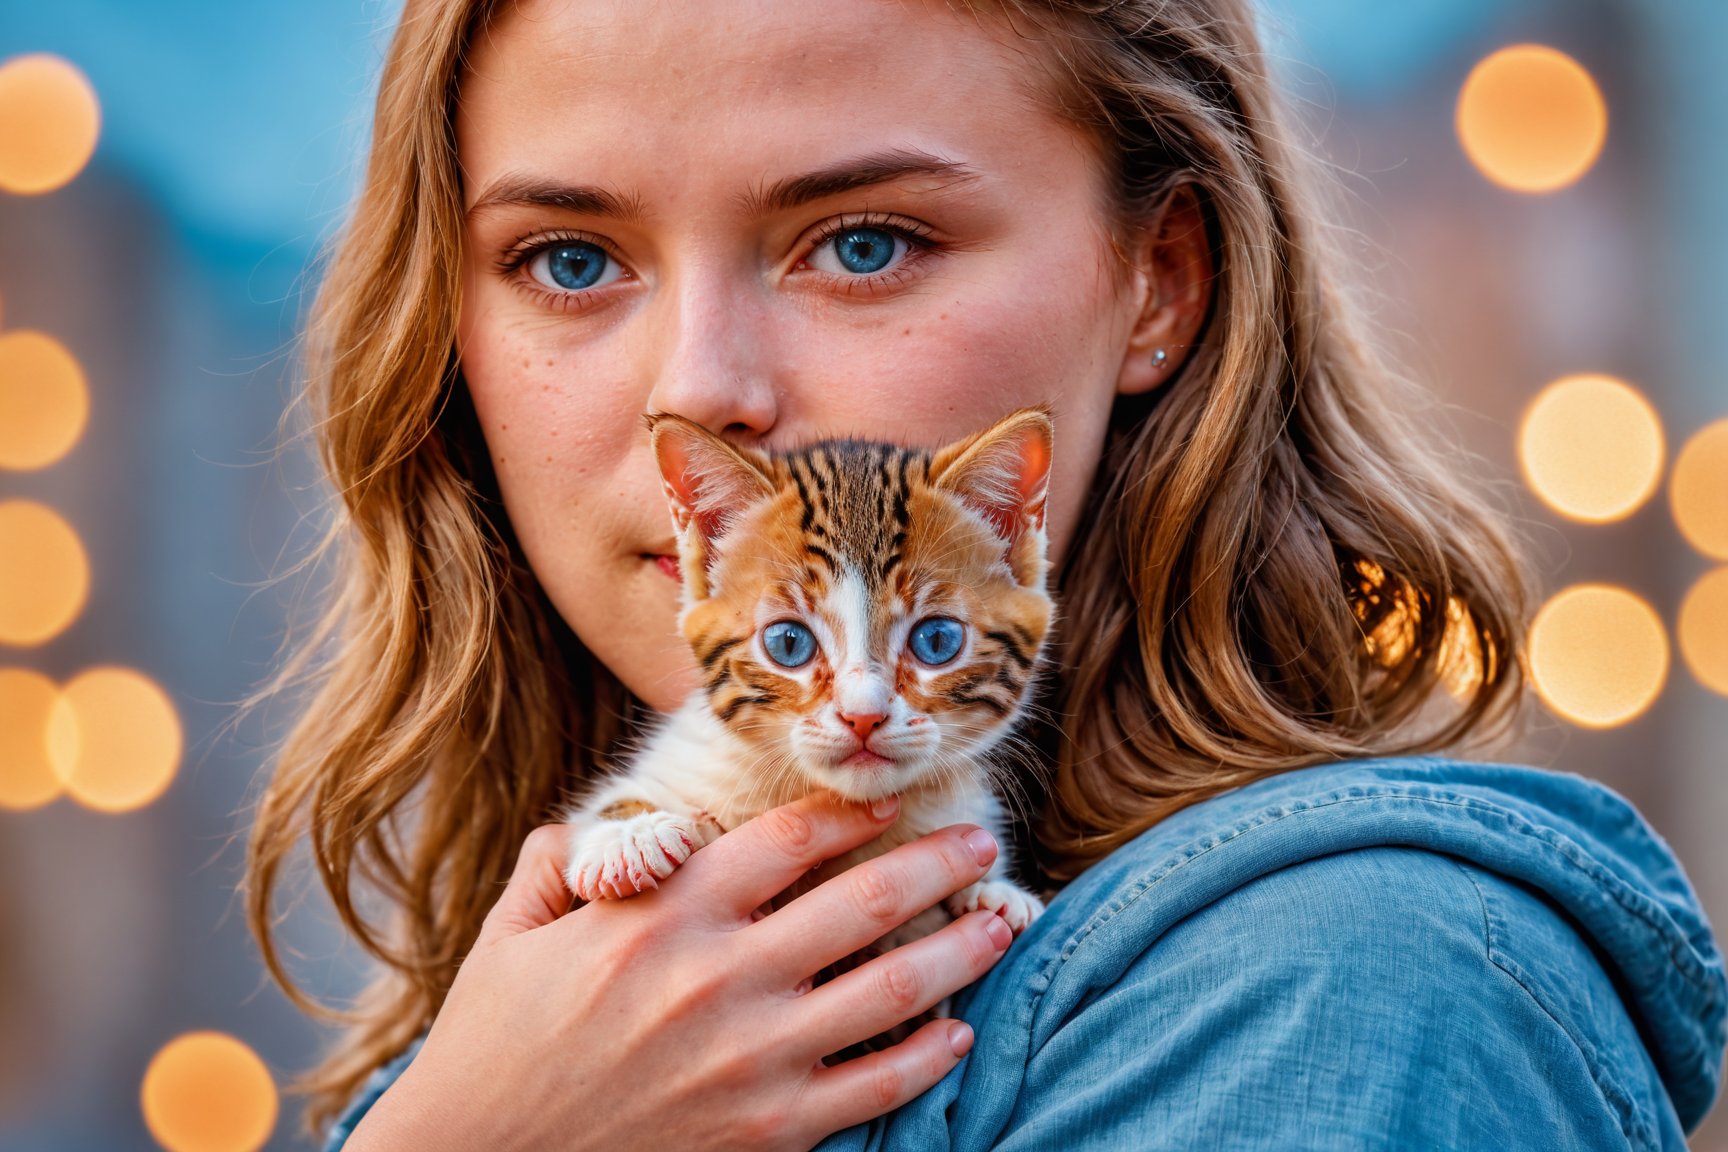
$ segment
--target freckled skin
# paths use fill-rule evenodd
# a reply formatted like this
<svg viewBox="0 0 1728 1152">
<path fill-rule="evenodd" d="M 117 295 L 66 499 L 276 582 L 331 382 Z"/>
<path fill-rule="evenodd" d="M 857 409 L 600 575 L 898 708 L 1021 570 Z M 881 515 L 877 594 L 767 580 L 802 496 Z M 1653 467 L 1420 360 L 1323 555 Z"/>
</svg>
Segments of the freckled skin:
<svg viewBox="0 0 1728 1152">
<path fill-rule="evenodd" d="M 700 670 L 677 626 L 679 586 L 642 554 L 666 549 L 673 532 L 641 413 L 674 411 L 741 444 L 785 451 L 824 437 L 855 436 L 935 449 L 1028 404 L 1052 404 L 1056 436 L 1049 504 L 1050 560 L 1059 564 L 1096 466 L 1117 392 L 1154 387 L 1140 333 L 1150 292 L 1146 275 L 1113 282 L 1096 164 L 1078 134 L 1039 104 L 1013 35 L 935 1 L 714 0 L 696 7 L 604 0 L 523 0 L 474 42 L 455 123 L 467 206 L 506 173 L 600 186 L 641 202 L 641 222 L 520 205 L 473 215 L 464 226 L 461 359 L 515 533 L 550 599 L 587 647 L 653 708 L 669 712 L 701 683 Z M 956 191 L 927 176 L 866 188 L 763 216 L 743 213 L 739 197 L 789 177 L 890 148 L 915 148 L 969 165 L 981 179 Z M 924 225 L 940 243 L 933 252 L 908 251 L 890 270 L 900 278 L 863 289 L 813 242 L 824 225 L 866 212 Z M 609 245 L 608 282 L 576 293 L 498 263 L 515 246 L 575 237 Z"/>
</svg>

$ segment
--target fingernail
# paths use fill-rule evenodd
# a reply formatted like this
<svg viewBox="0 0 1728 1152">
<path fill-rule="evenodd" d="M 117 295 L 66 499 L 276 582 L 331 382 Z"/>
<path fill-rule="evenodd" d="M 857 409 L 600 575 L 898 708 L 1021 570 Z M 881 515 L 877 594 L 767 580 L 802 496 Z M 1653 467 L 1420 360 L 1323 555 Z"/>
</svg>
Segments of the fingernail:
<svg viewBox="0 0 1728 1152">
<path fill-rule="evenodd" d="M 949 1025 L 948 1033 L 950 1046 L 955 1056 L 960 1057 L 965 1056 L 973 1046 L 974 1036 L 972 1029 L 965 1022 L 955 1021 Z"/>
<path fill-rule="evenodd" d="M 1013 937 L 1012 931 L 1002 916 L 991 913 L 985 927 L 986 931 L 995 947 L 999 950 L 1005 950 L 1012 943 Z"/>
<path fill-rule="evenodd" d="M 964 841 L 973 852 L 979 865 L 987 865 L 994 860 L 997 850 L 996 842 L 989 832 L 981 828 L 977 828 L 963 836 Z"/>
<path fill-rule="evenodd" d="M 871 805 L 870 811 L 874 818 L 881 820 L 886 820 L 894 816 L 899 806 L 899 800 L 897 795 L 890 795 L 875 800 Z"/>
</svg>

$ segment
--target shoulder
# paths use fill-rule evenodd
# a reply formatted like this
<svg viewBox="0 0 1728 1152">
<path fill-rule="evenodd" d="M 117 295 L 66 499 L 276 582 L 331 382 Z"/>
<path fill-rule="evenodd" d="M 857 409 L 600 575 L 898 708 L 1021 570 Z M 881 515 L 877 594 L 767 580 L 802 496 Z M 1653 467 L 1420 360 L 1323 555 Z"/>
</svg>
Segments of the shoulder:
<svg viewBox="0 0 1728 1152">
<path fill-rule="evenodd" d="M 937 1089 L 877 1129 L 882 1148 L 1091 1148 L 1507 1147 L 1510 1133 L 1544 1147 L 1684 1147 L 1675 1114 L 1618 984 L 1599 958 L 1592 933 L 1617 932 L 1628 907 L 1649 913 L 1625 880 L 1630 860 L 1655 853 L 1655 842 L 1620 798 L 1587 782 L 1522 767 L 1398 758 L 1324 766 L 1256 784 L 1179 813 L 1107 857 L 1070 885 L 961 1004 L 978 1037 L 969 1059 Z M 1684 917 L 1637 941 L 1639 954 L 1678 954 L 1686 937 Z"/>
<path fill-rule="evenodd" d="M 1538 899 L 1525 904 L 1502 880 L 1444 854 L 1407 846 L 1380 845 L 1321 854 L 1243 880 L 1192 910 L 1168 919 L 1108 903 L 1061 947 L 1062 961 L 1051 970 L 1034 1029 L 1034 1049 L 1040 1048 L 1099 1001 L 1129 989 L 1152 990 L 1173 1005 L 1168 1014 L 1218 1030 L 1237 1018 L 1267 1015 L 1271 1005 L 1287 1025 L 1374 1033 L 1385 1016 L 1405 1022 L 1434 1019 L 1427 1007 L 1503 1013 L 1507 1002 L 1520 1007 L 1529 995 L 1493 961 L 1485 891 L 1493 889 L 1500 907 L 1546 928 L 1566 930 L 1555 912 Z M 1402 1025 L 1380 1039 L 1386 1049 L 1408 1034 Z M 1573 935 L 1574 950 L 1589 956 L 1587 947 Z M 1562 936 L 1542 940 L 1551 949 Z M 1150 889 L 1140 898 L 1158 900 Z"/>
<path fill-rule="evenodd" d="M 1255 877 L 1175 923 L 1147 945 L 1146 953 L 1162 968 L 1191 960 L 1215 960 L 1221 947 L 1231 949 L 1237 971 L 1286 978 L 1301 970 L 1360 969 L 1379 978 L 1372 983 L 1353 982 L 1354 995 L 1363 997 L 1382 983 L 1396 986 L 1424 971 L 1432 982 L 1438 966 L 1483 972 L 1487 965 L 1485 914 L 1478 881 L 1453 857 L 1411 847 L 1379 846 L 1323 854 Z"/>
<path fill-rule="evenodd" d="M 973 1053 L 944 1083 L 885 1121 L 835 1137 L 823 1152 L 857 1148 L 1099 1152 L 1109 1149 L 1499 1149 L 1507 1147 L 1663 1147 L 1628 1092 L 1605 1091 L 1596 1072 L 1619 1049 L 1637 1070 L 1643 1048 L 1588 947 L 1545 902 L 1457 858 L 1411 846 L 1377 845 L 1311 855 L 1285 866 L 1234 877 L 1194 908 L 1159 887 L 1198 855 L 1137 845 L 1112 855 L 1110 882 L 1066 891 L 967 1000 L 963 1013 L 977 1033 Z M 1578 988 L 1614 1021 L 1588 1053 L 1528 988 L 1496 962 L 1497 948 L 1538 968 L 1559 960 L 1557 971 L 1585 973 Z"/>
<path fill-rule="evenodd" d="M 1317 856 L 1253 878 L 1148 939 L 1131 925 L 1121 934 L 1099 923 L 1090 946 L 1076 941 L 1051 977 L 1015 1101 L 997 1143 L 1011 1148 L 1144 1146 L 1144 1133 L 1158 1130 L 1163 1147 L 1499 1148 L 1515 1133 L 1531 1147 L 1655 1147 L 1653 1118 L 1639 1105 L 1638 1085 L 1654 1074 L 1610 982 L 1584 942 L 1551 906 L 1512 883 L 1446 855 L 1411 847 L 1375 846 Z M 1569 1021 L 1525 979 L 1529 972 L 1564 973 L 1597 1008 L 1601 1021 Z M 1073 1084 L 1087 1083 L 1091 1104 L 1076 1112 Z"/>
</svg>

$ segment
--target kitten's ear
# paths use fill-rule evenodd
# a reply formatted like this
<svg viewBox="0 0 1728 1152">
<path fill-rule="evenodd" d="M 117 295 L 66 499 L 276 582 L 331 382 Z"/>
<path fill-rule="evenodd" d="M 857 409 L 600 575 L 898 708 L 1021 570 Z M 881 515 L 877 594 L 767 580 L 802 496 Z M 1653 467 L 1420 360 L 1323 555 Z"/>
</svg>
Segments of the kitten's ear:
<svg viewBox="0 0 1728 1152">
<path fill-rule="evenodd" d="M 679 541 L 683 572 L 696 599 L 708 597 L 707 576 L 712 566 L 714 541 L 725 534 L 738 514 L 756 501 L 774 496 L 775 489 L 768 475 L 768 463 L 752 454 L 738 450 L 697 423 L 670 413 L 649 413 L 645 418 Z"/>
<path fill-rule="evenodd" d="M 1052 414 L 1049 404 L 1016 410 L 988 429 L 939 450 L 933 457 L 929 475 L 936 486 L 954 493 L 986 517 L 1005 544 L 1016 575 L 1024 585 L 1042 581 L 1043 535 L 1053 444 Z"/>
</svg>

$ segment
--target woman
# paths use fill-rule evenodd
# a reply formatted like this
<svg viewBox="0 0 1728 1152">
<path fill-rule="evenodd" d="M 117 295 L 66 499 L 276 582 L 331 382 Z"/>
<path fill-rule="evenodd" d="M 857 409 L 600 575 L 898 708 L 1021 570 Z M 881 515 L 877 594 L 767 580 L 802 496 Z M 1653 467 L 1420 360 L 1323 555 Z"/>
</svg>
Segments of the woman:
<svg viewBox="0 0 1728 1152">
<path fill-rule="evenodd" d="M 892 1148 L 1680 1147 L 1713 1098 L 1724 1037 L 1721 959 L 1677 862 L 1623 800 L 1577 777 L 1426 756 L 1502 730 L 1515 713 L 1527 577 L 1507 534 L 1358 333 L 1243 6 L 1236 0 L 1072 2 L 414 0 L 384 68 L 365 188 L 318 296 L 309 382 L 318 442 L 338 495 L 336 602 L 290 672 L 315 688 L 260 806 L 249 861 L 250 912 L 272 970 L 302 1005 L 270 946 L 271 893 L 282 859 L 305 834 L 344 922 L 385 965 L 342 1043 L 309 1079 L 315 1128 L 345 1105 L 329 1148 Z M 669 711 L 700 681 L 675 628 L 664 506 L 640 414 L 668 410 L 765 449 L 842 433 L 935 446 L 1041 400 L 1054 404 L 1057 433 L 1048 515 L 1062 613 L 1043 746 L 1051 771 L 1032 836 L 1048 877 L 1072 881 L 1013 948 L 973 917 L 812 990 L 811 973 L 976 879 L 997 850 L 976 828 L 950 828 L 854 869 L 762 919 L 752 910 L 814 864 L 870 839 L 892 815 L 813 797 L 727 833 L 651 894 L 567 911 L 556 806 L 653 710 Z M 955 1011 L 890 1049 L 827 1068 L 820 1059 L 967 988 Z M 395 914 L 382 926 L 356 911 L 355 873 L 380 890 Z"/>
</svg>

